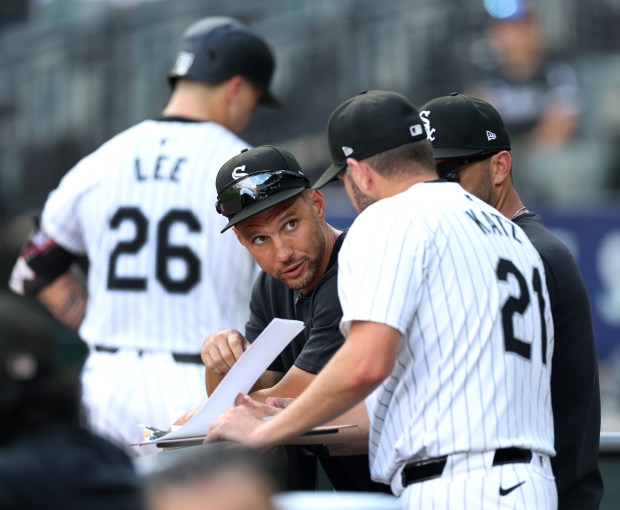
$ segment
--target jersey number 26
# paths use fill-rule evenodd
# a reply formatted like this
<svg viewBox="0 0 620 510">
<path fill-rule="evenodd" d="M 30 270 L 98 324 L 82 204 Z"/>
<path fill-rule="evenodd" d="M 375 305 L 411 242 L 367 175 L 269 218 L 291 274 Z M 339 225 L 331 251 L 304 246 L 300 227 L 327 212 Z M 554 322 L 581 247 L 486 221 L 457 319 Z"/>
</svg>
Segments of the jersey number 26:
<svg viewBox="0 0 620 510">
<path fill-rule="evenodd" d="M 157 224 L 156 253 L 155 275 L 160 284 L 170 293 L 187 293 L 200 281 L 200 261 L 197 255 L 187 246 L 174 245 L 170 243 L 170 230 L 176 224 L 183 224 L 191 232 L 200 232 L 201 226 L 198 220 L 192 212 L 188 210 L 172 209 L 163 216 Z M 144 248 L 147 242 L 148 220 L 142 211 L 136 207 L 120 207 L 110 220 L 110 227 L 115 230 L 124 222 L 132 222 L 135 227 L 135 234 L 132 239 L 119 242 L 109 256 L 107 288 L 113 290 L 124 290 L 143 291 L 147 289 L 147 278 L 138 276 L 119 276 L 117 272 L 118 259 L 122 256 L 134 255 Z M 173 259 L 181 261 L 186 267 L 185 275 L 179 279 L 174 279 L 170 276 L 168 262 Z"/>
</svg>

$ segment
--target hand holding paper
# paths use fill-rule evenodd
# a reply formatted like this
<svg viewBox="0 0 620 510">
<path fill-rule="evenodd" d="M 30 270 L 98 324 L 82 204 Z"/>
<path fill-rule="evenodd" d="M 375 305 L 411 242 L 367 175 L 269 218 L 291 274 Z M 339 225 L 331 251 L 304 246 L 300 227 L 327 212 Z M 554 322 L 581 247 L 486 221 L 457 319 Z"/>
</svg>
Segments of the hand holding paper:
<svg viewBox="0 0 620 510">
<path fill-rule="evenodd" d="M 272 417 L 273 414 L 266 415 L 263 408 L 264 405 L 255 401 L 246 395 L 238 395 L 235 401 L 235 407 L 228 410 L 212 421 L 208 442 L 212 442 L 221 439 L 242 443 L 260 450 L 262 445 L 255 445 L 248 441 L 249 433 L 253 430 L 268 418 Z M 225 436 L 220 435 L 222 431 L 225 431 Z"/>
<path fill-rule="evenodd" d="M 235 398 L 240 394 L 246 394 L 255 382 L 290 341 L 303 329 L 304 325 L 302 321 L 280 319 L 276 318 L 272 321 L 232 367 L 206 403 L 188 422 L 177 430 L 159 438 L 158 442 L 166 440 L 180 439 L 205 436 L 209 431 L 211 423 L 226 410 L 234 406 Z"/>
<path fill-rule="evenodd" d="M 243 354 L 251 345 L 239 331 L 232 329 L 225 329 L 212 334 L 203 343 L 201 351 L 201 357 L 207 369 L 215 374 L 222 375 L 226 375 L 237 362 Z"/>
</svg>

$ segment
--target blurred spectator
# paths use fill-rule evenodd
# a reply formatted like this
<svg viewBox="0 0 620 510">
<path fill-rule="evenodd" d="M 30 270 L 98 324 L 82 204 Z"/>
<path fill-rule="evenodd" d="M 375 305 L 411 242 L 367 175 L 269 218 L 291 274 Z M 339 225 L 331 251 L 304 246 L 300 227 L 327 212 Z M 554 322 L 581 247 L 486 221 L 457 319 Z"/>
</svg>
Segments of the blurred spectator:
<svg viewBox="0 0 620 510">
<path fill-rule="evenodd" d="M 576 100 L 577 84 L 575 71 L 566 63 L 549 58 L 546 53 L 544 35 L 534 12 L 529 9 L 525 3 L 521 3 L 513 13 L 502 18 L 490 16 L 488 27 L 490 41 L 497 58 L 497 67 L 492 68 L 486 77 L 482 77 L 475 87 L 480 94 L 489 98 L 499 107 L 512 139 L 516 137 L 527 140 L 531 143 L 555 147 L 564 144 L 574 132 L 578 115 L 578 109 Z"/>
<path fill-rule="evenodd" d="M 271 498 L 279 489 L 275 468 L 267 454 L 259 454 L 252 450 L 229 443 L 220 443 L 201 447 L 187 455 L 181 456 L 163 469 L 152 474 L 147 479 L 147 510 L 273 510 Z"/>
<path fill-rule="evenodd" d="M 0 294 L 0 421 L 0 508 L 21 510 L 59 508 L 66 510 L 88 510 L 95 509 L 136 510 L 142 508 L 141 489 L 130 459 L 124 452 L 107 441 L 87 431 L 82 425 L 81 390 L 77 371 L 64 365 L 58 355 L 56 323 L 30 301 L 7 293 Z"/>
<path fill-rule="evenodd" d="M 576 72 L 567 61 L 552 57 L 548 52 L 543 28 L 535 12 L 526 0 L 508 1 L 488 1 L 484 2 L 489 16 L 487 33 L 494 60 L 487 70 L 482 70 L 469 87 L 468 95 L 484 99 L 495 106 L 502 116 L 513 143 L 513 153 L 522 166 L 519 171 L 522 181 L 520 187 L 528 198 L 562 198 L 575 191 L 574 182 L 566 178 L 557 186 L 553 185 L 554 172 L 561 170 L 564 176 L 572 174 L 571 160 L 565 156 L 576 131 L 580 115 L 578 100 L 578 85 Z"/>
</svg>

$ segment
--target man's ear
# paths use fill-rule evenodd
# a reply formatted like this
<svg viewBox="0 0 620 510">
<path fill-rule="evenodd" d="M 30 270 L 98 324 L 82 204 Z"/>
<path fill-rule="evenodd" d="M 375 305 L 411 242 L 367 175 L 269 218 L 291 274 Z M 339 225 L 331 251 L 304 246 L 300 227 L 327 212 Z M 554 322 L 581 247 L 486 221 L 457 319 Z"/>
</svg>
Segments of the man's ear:
<svg viewBox="0 0 620 510">
<path fill-rule="evenodd" d="M 245 241 L 243 237 L 241 235 L 236 226 L 233 226 L 232 229 L 241 245 L 245 247 Z"/>
<path fill-rule="evenodd" d="M 374 177 L 374 171 L 370 165 L 364 160 L 360 161 L 353 158 L 347 158 L 347 165 L 351 168 L 350 173 L 350 177 L 353 178 L 357 186 L 364 191 L 369 191 L 373 185 Z"/>
<path fill-rule="evenodd" d="M 510 179 L 510 174 L 512 167 L 512 157 L 510 151 L 503 150 L 492 157 L 493 181 L 494 185 L 499 186 L 503 184 L 508 179 Z"/>
<path fill-rule="evenodd" d="M 226 81 L 225 88 L 225 95 L 227 102 L 231 103 L 235 102 L 238 96 L 243 85 L 243 77 L 240 75 L 235 75 L 230 78 Z"/>
<path fill-rule="evenodd" d="M 320 219 L 324 218 L 325 204 L 324 198 L 320 190 L 310 190 L 311 195 L 311 199 L 312 205 L 316 213 L 318 218 Z"/>
</svg>

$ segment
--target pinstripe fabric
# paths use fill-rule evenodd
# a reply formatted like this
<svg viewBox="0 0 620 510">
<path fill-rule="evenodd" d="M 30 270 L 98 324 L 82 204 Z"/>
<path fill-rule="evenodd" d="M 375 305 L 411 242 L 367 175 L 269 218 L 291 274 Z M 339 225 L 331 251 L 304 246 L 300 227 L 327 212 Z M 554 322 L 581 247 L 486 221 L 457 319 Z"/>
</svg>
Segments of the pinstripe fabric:
<svg viewBox="0 0 620 510">
<path fill-rule="evenodd" d="M 390 484 L 397 495 L 403 490 L 399 471 L 409 461 L 461 452 L 484 452 L 510 446 L 519 446 L 553 456 L 553 427 L 549 394 L 550 362 L 553 349 L 553 328 L 545 284 L 537 291 L 534 285 L 535 273 L 544 281 L 544 269 L 538 254 L 520 228 L 505 219 L 494 210 L 452 183 L 424 183 L 370 206 L 353 222 L 339 257 L 339 294 L 343 310 L 342 329 L 346 336 L 352 321 L 361 320 L 388 324 L 404 335 L 393 373 L 367 399 L 371 425 L 369 444 L 372 479 Z M 540 298 L 547 305 L 542 316 L 539 308 Z M 522 344 L 531 350 L 528 354 L 520 353 Z M 547 333 L 543 351 L 543 323 Z M 515 350 L 514 340 L 521 346 Z"/>
<path fill-rule="evenodd" d="M 79 163 L 51 194 L 44 208 L 42 219 L 44 228 L 64 248 L 75 253 L 87 253 L 89 260 L 89 306 L 80 333 L 88 343 L 191 353 L 199 352 L 202 339 L 214 331 L 227 327 L 242 328 L 248 315 L 250 291 L 256 273 L 256 265 L 231 232 L 219 233 L 227 221 L 215 211 L 215 175 L 223 163 L 246 147 L 242 141 L 217 124 L 152 121 L 145 121 L 117 136 Z M 200 281 L 186 293 L 171 293 L 156 277 L 157 242 L 189 248 L 200 260 Z M 111 219 L 120 207 L 138 208 L 147 220 L 146 241 L 136 253 L 124 253 L 116 259 L 115 270 L 120 277 L 138 277 L 146 279 L 146 291 L 110 290 L 107 284 L 110 267 L 110 255 L 119 244 L 136 238 L 136 224 L 130 220 L 123 221 L 116 230 L 110 226 Z M 163 236 L 160 232 L 162 218 L 172 210 L 189 211 L 198 221 L 200 230 L 192 232 L 184 221 L 172 222 Z M 166 271 L 172 279 L 183 279 L 188 269 L 184 259 L 170 255 L 166 260 Z M 177 181 L 168 180 L 171 169 L 182 157 Z M 140 162 L 142 175 L 151 176 L 143 182 L 136 179 L 136 157 Z M 160 163 L 162 180 L 153 179 L 158 159 Z"/>
<path fill-rule="evenodd" d="M 510 464 L 493 467 L 482 465 L 467 471 L 408 486 L 400 497 L 402 510 L 441 509 L 511 510 L 552 509 L 557 508 L 557 494 L 550 464 L 549 457 L 543 457 L 542 463 L 539 457 L 535 457 L 530 464 Z M 511 491 L 504 495 L 500 494 L 500 488 Z M 510 489 L 518 485 L 514 490 Z"/>
<path fill-rule="evenodd" d="M 216 330 L 231 327 L 242 330 L 248 315 L 251 287 L 259 269 L 232 232 L 219 233 L 227 221 L 213 208 L 216 201 L 215 177 L 222 164 L 248 146 L 241 139 L 216 123 L 147 120 L 116 136 L 78 163 L 63 179 L 47 200 L 42 217 L 43 228 L 64 248 L 74 253 L 87 255 L 90 263 L 88 277 L 89 302 L 80 333 L 87 343 L 165 353 L 199 353 L 204 338 Z M 110 399 L 123 399 L 133 411 L 131 432 L 125 432 L 132 441 L 136 422 L 143 422 L 163 428 L 169 426 L 169 413 L 161 407 L 176 394 L 189 393 L 195 402 L 204 395 L 203 383 L 191 386 L 182 378 L 172 379 L 169 372 L 150 371 L 150 376 L 140 369 L 142 379 L 133 379 L 131 374 L 113 374 L 119 387 L 107 383 L 107 395 L 102 396 L 100 388 L 86 388 L 85 395 L 98 395 L 92 402 L 94 415 L 103 415 L 95 409 Z M 156 378 L 168 380 L 163 392 L 132 399 L 131 386 L 157 386 Z M 118 427 L 126 418 L 112 415 L 107 417 L 110 422 L 97 427 L 98 419 L 93 419 L 96 428 Z M 135 363 L 146 363 L 137 357 Z"/>
<path fill-rule="evenodd" d="M 143 429 L 136 423 L 144 423 L 165 429 L 188 410 L 203 405 L 207 399 L 204 390 L 204 367 L 196 364 L 176 363 L 169 354 L 160 352 L 137 354 L 135 350 L 125 349 L 113 354 L 93 352 L 87 359 L 82 373 L 83 389 L 83 399 L 88 408 L 90 425 L 101 434 L 128 450 L 131 454 L 142 455 L 155 453 L 162 450 L 152 445 L 128 447 L 128 443 L 144 441 Z"/>
</svg>

